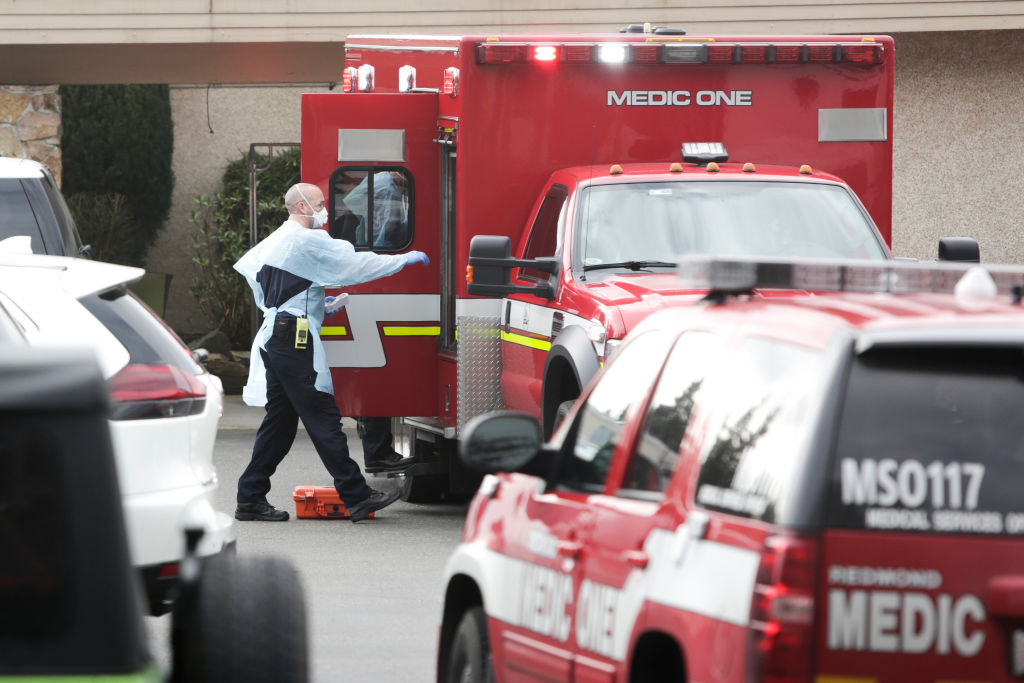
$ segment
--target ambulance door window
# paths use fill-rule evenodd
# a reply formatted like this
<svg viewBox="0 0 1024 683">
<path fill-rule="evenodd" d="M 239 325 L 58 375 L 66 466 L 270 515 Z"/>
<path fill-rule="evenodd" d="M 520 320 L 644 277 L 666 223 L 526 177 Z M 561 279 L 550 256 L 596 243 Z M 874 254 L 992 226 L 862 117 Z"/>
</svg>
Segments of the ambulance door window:
<svg viewBox="0 0 1024 683">
<path fill-rule="evenodd" d="M 565 220 L 568 189 L 561 185 L 554 185 L 547 192 L 533 225 L 524 255 L 524 259 L 555 256 L 559 251 L 561 235 Z M 533 268 L 523 267 L 520 273 L 521 279 L 537 282 L 547 282 L 553 276 Z"/>
<path fill-rule="evenodd" d="M 404 250 L 411 244 L 413 231 L 414 200 L 412 175 L 403 167 L 372 167 L 342 166 L 332 174 L 331 180 L 329 232 L 333 237 L 351 242 L 357 250 L 371 250 L 379 252 L 392 252 Z"/>
<path fill-rule="evenodd" d="M 672 350 L 659 379 L 646 413 L 635 447 L 630 455 L 619 495 L 649 497 L 644 494 L 663 492 L 677 467 L 680 447 L 687 427 L 697 394 L 722 344 L 714 334 L 702 331 L 689 331 L 683 334 Z"/>
<path fill-rule="evenodd" d="M 673 335 L 660 331 L 652 331 L 635 338 L 617 352 L 615 362 L 608 365 L 578 413 L 573 430 L 575 437 L 559 478 L 559 484 L 570 489 L 597 492 L 603 491 L 606 477 L 614 453 L 620 442 L 624 426 L 636 412 L 661 367 L 672 341 Z"/>
</svg>

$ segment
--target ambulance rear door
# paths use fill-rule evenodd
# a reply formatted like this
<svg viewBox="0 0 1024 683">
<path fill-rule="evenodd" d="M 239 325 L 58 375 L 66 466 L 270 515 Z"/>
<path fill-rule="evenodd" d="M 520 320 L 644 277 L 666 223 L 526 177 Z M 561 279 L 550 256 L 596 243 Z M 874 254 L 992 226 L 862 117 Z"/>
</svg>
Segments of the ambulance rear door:
<svg viewBox="0 0 1024 683">
<path fill-rule="evenodd" d="M 396 275 L 345 289 L 349 296 L 348 305 L 326 319 L 321 333 L 334 384 L 336 401 L 343 416 L 430 416 L 438 414 L 436 393 L 438 346 L 440 327 L 439 147 L 437 140 L 437 93 L 371 94 L 326 94 L 305 94 L 302 99 L 302 179 L 320 186 L 327 198 L 331 236 L 351 241 L 357 250 L 389 254 L 418 250 L 426 253 L 432 263 L 405 268 Z M 343 290 L 328 290 L 329 296 Z"/>
<path fill-rule="evenodd" d="M 1006 681 L 1024 677 L 1024 511 L 1019 493 L 1024 476 L 1024 426 L 1017 410 L 1024 398 L 1019 347 L 979 346 L 900 346 L 873 348 L 853 359 L 830 474 L 820 580 L 823 589 L 817 622 L 817 680 L 928 681 Z"/>
</svg>

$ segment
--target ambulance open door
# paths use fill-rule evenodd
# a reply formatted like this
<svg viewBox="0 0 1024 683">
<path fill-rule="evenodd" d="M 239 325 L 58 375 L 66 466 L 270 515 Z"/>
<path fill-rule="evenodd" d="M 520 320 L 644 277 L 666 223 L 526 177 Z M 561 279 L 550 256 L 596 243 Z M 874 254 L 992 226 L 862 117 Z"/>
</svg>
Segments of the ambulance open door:
<svg viewBox="0 0 1024 683">
<path fill-rule="evenodd" d="M 329 295 L 344 291 L 350 295 L 346 307 L 325 319 L 321 334 L 334 383 L 336 401 L 343 416 L 429 416 L 438 415 L 437 371 L 441 314 L 439 209 L 439 147 L 437 143 L 437 94 L 304 94 L 302 101 L 302 179 L 320 186 L 328 200 L 329 230 L 334 237 L 351 241 L 357 250 L 397 255 L 414 249 L 427 253 L 431 264 L 408 266 L 397 274 L 357 286 L 328 291 Z"/>
</svg>

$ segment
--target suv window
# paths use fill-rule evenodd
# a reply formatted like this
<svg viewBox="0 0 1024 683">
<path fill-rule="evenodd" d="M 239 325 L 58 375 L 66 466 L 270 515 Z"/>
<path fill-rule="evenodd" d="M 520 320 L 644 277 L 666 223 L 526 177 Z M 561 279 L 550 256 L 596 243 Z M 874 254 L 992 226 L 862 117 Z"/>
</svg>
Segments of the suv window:
<svg viewBox="0 0 1024 683">
<path fill-rule="evenodd" d="M 807 348 L 762 337 L 751 336 L 743 340 L 717 374 L 705 385 L 710 405 L 723 406 L 719 413 L 711 416 L 705 444 L 701 451 L 696 497 L 697 504 L 703 507 L 770 522 L 777 521 L 778 509 L 790 495 L 801 453 L 806 452 L 811 433 L 809 418 L 814 410 L 814 389 L 821 384 L 821 362 L 816 362 L 818 354 Z"/>
<path fill-rule="evenodd" d="M 334 172 L 331 179 L 329 231 L 332 237 L 349 241 L 357 249 L 387 252 L 403 250 L 411 244 L 413 232 L 414 198 L 412 175 L 403 167 L 368 167 L 342 166 Z"/>
<path fill-rule="evenodd" d="M 103 293 L 82 298 L 81 302 L 128 350 L 131 363 L 144 364 L 167 364 L 194 375 L 203 374 L 204 370 L 192 357 L 187 347 L 173 331 L 157 316 L 153 313 L 133 294 L 122 288 L 116 288 Z"/>
<path fill-rule="evenodd" d="M 945 533 L 1024 534 L 1024 511 L 1017 488 L 1005 484 L 1024 477 L 1024 427 L 1019 408 L 1024 400 L 1024 353 L 1018 348 L 880 348 L 859 356 L 852 365 L 838 432 L 828 507 L 828 524 L 836 527 Z"/>
<path fill-rule="evenodd" d="M 0 178 L 0 239 L 15 236 L 30 236 L 32 253 L 40 253 L 71 256 L 81 256 L 82 244 L 77 228 L 64 200 L 48 172 L 45 168 L 40 176 L 23 178 Z"/>
<path fill-rule="evenodd" d="M 680 446 L 690 418 L 696 394 L 713 362 L 715 352 L 721 342 L 714 334 L 701 331 L 688 331 L 683 334 L 673 348 L 652 396 L 634 452 L 630 456 L 622 486 L 625 495 L 635 492 L 663 492 L 677 467 Z"/>
<path fill-rule="evenodd" d="M 659 371 L 672 340 L 672 334 L 652 331 L 637 337 L 617 352 L 615 359 L 608 367 L 580 410 L 575 427 L 575 442 L 565 464 L 559 483 L 574 489 L 601 492 L 615 450 L 620 441 L 622 430 L 637 404 L 643 401 L 645 393 L 636 391 L 636 387 L 650 386 Z"/>
<path fill-rule="evenodd" d="M 5 239 L 9 237 L 27 235 L 31 237 L 31 245 L 33 253 L 46 253 L 38 223 L 20 180 L 16 178 L 0 179 L 0 239 Z"/>
<path fill-rule="evenodd" d="M 61 193 L 47 171 L 41 184 L 46 196 L 47 203 L 52 209 L 64 247 L 63 255 L 79 256 L 82 248 L 81 240 L 77 227 L 64 199 Z"/>
</svg>

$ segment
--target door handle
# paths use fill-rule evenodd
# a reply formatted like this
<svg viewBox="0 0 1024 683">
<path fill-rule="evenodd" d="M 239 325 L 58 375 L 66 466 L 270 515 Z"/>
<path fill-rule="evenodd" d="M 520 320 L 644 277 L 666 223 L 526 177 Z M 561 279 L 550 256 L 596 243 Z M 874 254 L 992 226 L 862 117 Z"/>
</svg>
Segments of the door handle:
<svg viewBox="0 0 1024 683">
<path fill-rule="evenodd" d="M 575 558 L 579 556 L 582 550 L 583 543 L 579 541 L 569 540 L 562 540 L 557 543 L 557 553 L 561 556 Z"/>
<path fill-rule="evenodd" d="M 621 559 L 629 565 L 640 569 L 644 569 L 648 566 L 650 558 L 647 552 L 640 550 L 629 550 L 622 553 Z"/>
</svg>

